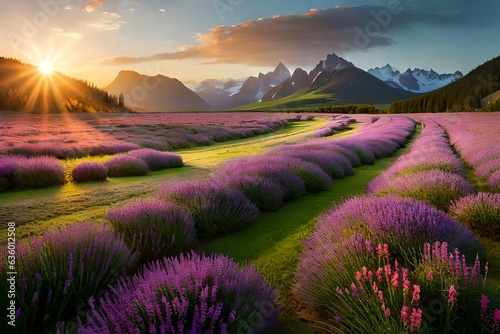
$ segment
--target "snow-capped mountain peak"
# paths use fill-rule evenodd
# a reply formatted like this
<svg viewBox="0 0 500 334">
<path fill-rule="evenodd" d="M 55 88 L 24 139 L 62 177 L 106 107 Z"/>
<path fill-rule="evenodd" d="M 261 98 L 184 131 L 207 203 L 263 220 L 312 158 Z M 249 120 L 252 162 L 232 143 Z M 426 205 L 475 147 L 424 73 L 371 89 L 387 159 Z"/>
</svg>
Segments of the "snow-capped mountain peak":
<svg viewBox="0 0 500 334">
<path fill-rule="evenodd" d="M 464 76 L 459 70 L 454 73 L 448 73 L 440 74 L 432 69 L 428 70 L 416 68 L 414 69 L 409 68 L 404 72 L 402 73 L 395 69 L 391 65 L 387 64 L 385 66 L 372 68 L 367 71 L 370 74 L 385 82 L 393 87 L 399 88 L 418 93 L 424 93 L 441 88 Z"/>
</svg>

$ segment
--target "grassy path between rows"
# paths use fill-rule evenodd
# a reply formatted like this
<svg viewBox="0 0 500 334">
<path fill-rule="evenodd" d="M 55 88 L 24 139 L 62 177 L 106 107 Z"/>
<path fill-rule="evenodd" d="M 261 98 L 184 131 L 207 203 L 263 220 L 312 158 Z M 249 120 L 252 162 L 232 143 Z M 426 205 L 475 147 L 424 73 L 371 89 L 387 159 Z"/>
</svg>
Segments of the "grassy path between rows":
<svg viewBox="0 0 500 334">
<path fill-rule="evenodd" d="M 120 178 L 111 178 L 104 182 L 94 182 L 82 184 L 68 183 L 62 186 L 39 189 L 31 189 L 0 194 L 0 222 L 16 222 L 18 239 L 39 235 L 49 228 L 55 226 L 64 226 L 75 222 L 91 219 L 101 221 L 110 207 L 126 201 L 149 196 L 165 183 L 174 183 L 189 179 L 207 179 L 215 168 L 231 158 L 259 154 L 276 145 L 301 141 L 303 138 L 328 122 L 328 118 L 317 118 L 316 120 L 293 123 L 290 127 L 282 129 L 272 133 L 246 139 L 217 143 L 211 146 L 196 148 L 175 152 L 181 154 L 185 163 L 185 167 L 152 172 L 148 176 Z M 111 157 L 90 157 L 65 161 L 66 168 L 71 168 L 84 161 L 105 161 Z M 355 123 L 352 129 L 341 133 L 337 137 L 350 135 L 362 127 L 363 123 Z M 6 242 L 6 234 L 0 234 L 0 242 Z"/>
<path fill-rule="evenodd" d="M 334 180 L 332 189 L 326 192 L 306 194 L 303 198 L 286 204 L 283 208 L 276 212 L 268 213 L 262 213 L 261 217 L 248 228 L 217 240 L 207 245 L 204 251 L 227 253 L 238 262 L 243 263 L 251 262 L 263 275 L 267 281 L 279 290 L 279 302 L 285 309 L 281 318 L 282 322 L 279 328 L 275 328 L 269 333 L 316 333 L 318 330 L 309 324 L 300 321 L 296 314 L 300 306 L 291 297 L 291 288 L 299 255 L 303 249 L 302 242 L 313 230 L 318 216 L 344 199 L 357 195 L 363 195 L 367 183 L 381 173 L 400 156 L 406 154 L 411 146 L 411 142 L 408 146 L 398 151 L 391 157 L 379 159 L 372 165 L 356 167 L 356 175 L 339 180 Z M 488 277 L 487 288 L 490 296 L 500 293 L 496 288 L 500 282 L 500 243 L 494 242 L 486 238 L 481 238 L 481 242 L 486 246 L 490 263 L 490 271 Z M 412 143 L 421 131 L 420 125 L 412 139 Z"/>
<path fill-rule="evenodd" d="M 247 228 L 217 240 L 207 245 L 204 250 L 206 251 L 227 253 L 238 262 L 243 263 L 251 262 L 263 275 L 267 281 L 279 290 L 279 302 L 286 308 L 282 317 L 283 323 L 279 329 L 273 329 L 272 333 L 314 333 L 314 328 L 298 320 L 293 309 L 294 305 L 285 305 L 290 303 L 291 284 L 294 278 L 294 274 L 299 255 L 302 251 L 302 240 L 308 236 L 313 230 L 317 217 L 336 203 L 355 195 L 362 195 L 368 182 L 381 173 L 400 156 L 407 153 L 411 145 L 399 150 L 391 157 L 379 159 L 372 165 L 366 165 L 355 168 L 356 175 L 339 180 L 334 180 L 332 188 L 328 191 L 317 193 L 310 193 L 299 199 L 288 203 L 277 212 L 262 213 L 259 219 Z M 417 137 L 421 130 L 419 125 L 413 139 Z"/>
</svg>

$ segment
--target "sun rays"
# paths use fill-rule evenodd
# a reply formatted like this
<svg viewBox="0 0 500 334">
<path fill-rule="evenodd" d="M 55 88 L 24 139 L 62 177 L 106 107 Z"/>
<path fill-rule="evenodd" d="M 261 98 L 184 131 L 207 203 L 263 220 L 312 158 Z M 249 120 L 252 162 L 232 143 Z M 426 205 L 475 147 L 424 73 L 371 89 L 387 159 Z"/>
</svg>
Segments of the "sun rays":
<svg viewBox="0 0 500 334">
<path fill-rule="evenodd" d="M 44 75 L 49 75 L 53 74 L 54 70 L 55 70 L 53 64 L 49 61 L 42 61 L 38 66 L 38 70 Z"/>
</svg>

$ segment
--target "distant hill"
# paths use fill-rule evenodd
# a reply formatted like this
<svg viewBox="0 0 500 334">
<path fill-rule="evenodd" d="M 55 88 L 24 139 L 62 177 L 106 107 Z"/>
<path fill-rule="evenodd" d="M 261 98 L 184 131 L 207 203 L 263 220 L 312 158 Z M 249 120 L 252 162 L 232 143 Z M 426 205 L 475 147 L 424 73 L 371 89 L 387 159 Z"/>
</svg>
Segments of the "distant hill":
<svg viewBox="0 0 500 334">
<path fill-rule="evenodd" d="M 335 54 L 330 54 L 325 60 L 321 60 L 318 64 L 309 74 L 301 69 L 297 69 L 291 77 L 271 89 L 262 99 L 262 103 L 241 106 L 236 109 L 296 108 L 348 104 L 388 104 L 395 100 L 414 97 L 414 93 L 392 87 Z"/>
<path fill-rule="evenodd" d="M 499 56 L 479 66 L 460 79 L 441 89 L 407 100 L 393 102 L 390 109 L 391 113 L 441 112 L 451 112 L 472 111 L 481 107 L 481 100 L 500 89 L 500 56 Z"/>
<path fill-rule="evenodd" d="M 387 64 L 385 66 L 372 68 L 367 71 L 370 74 L 380 79 L 393 87 L 411 91 L 417 93 L 426 93 L 443 87 L 463 77 L 463 74 L 459 71 L 452 73 L 446 73 L 440 74 L 431 69 L 432 70 L 426 70 L 417 68 L 413 69 L 409 68 L 403 73 L 395 69 L 391 65 Z"/>
<path fill-rule="evenodd" d="M 121 71 L 112 83 L 104 88 L 112 94 L 119 94 L 123 93 L 126 106 L 133 108 L 137 108 L 150 111 L 190 111 L 207 110 L 211 108 L 209 104 L 179 81 L 179 80 L 162 75 L 150 76 L 143 75 L 133 71 Z"/>
<path fill-rule="evenodd" d="M 75 79 L 56 72 L 46 76 L 41 73 L 37 67 L 12 59 L 0 57 L 0 110 L 22 111 L 36 113 L 58 113 L 67 111 L 84 112 L 97 112 L 130 111 L 120 106 L 118 97 L 109 95 L 106 91 L 99 89 L 92 84 L 85 81 Z"/>
</svg>

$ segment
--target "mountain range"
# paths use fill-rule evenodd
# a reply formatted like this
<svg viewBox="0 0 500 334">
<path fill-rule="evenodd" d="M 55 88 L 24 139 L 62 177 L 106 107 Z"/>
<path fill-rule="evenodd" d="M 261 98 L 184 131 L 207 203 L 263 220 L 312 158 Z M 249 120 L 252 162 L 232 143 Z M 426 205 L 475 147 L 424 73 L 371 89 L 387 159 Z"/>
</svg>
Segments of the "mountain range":
<svg viewBox="0 0 500 334">
<path fill-rule="evenodd" d="M 0 57 L 0 109 L 33 111 L 48 109 L 55 111 L 71 110 L 76 111 L 111 111 L 122 104 L 138 111 L 185 111 L 238 109 L 243 110 L 297 108 L 330 105 L 353 104 L 389 104 L 395 101 L 416 97 L 420 93 L 426 92 L 443 87 L 463 77 L 461 72 L 440 74 L 432 70 L 410 69 L 402 73 L 388 64 L 365 71 L 357 67 L 352 63 L 334 54 L 330 54 L 318 63 L 309 73 L 299 67 L 292 72 L 280 62 L 273 71 L 239 79 L 209 79 L 199 82 L 192 91 L 180 81 L 163 75 L 149 76 L 132 71 L 120 71 L 112 83 L 102 89 L 83 81 L 70 78 L 58 73 L 45 77 L 33 66 Z M 116 97 L 123 94 L 123 101 Z"/>
<path fill-rule="evenodd" d="M 215 109 L 230 109 L 242 105 L 255 103 L 261 101 L 264 95 L 268 93 L 275 86 L 290 78 L 291 74 L 287 67 L 280 62 L 274 70 L 265 74 L 259 72 L 258 76 L 252 76 L 238 80 L 230 79 L 226 81 L 216 80 L 205 80 L 196 85 L 194 91 Z"/>
<path fill-rule="evenodd" d="M 391 65 L 387 64 L 385 66 L 372 68 L 367 71 L 370 74 L 378 78 L 393 87 L 402 89 L 417 93 L 426 93 L 443 87 L 463 77 L 463 75 L 459 70 L 452 74 L 450 73 L 440 74 L 431 69 L 430 71 L 416 68 L 412 70 L 409 68 L 403 73 L 395 69 Z"/>
</svg>

